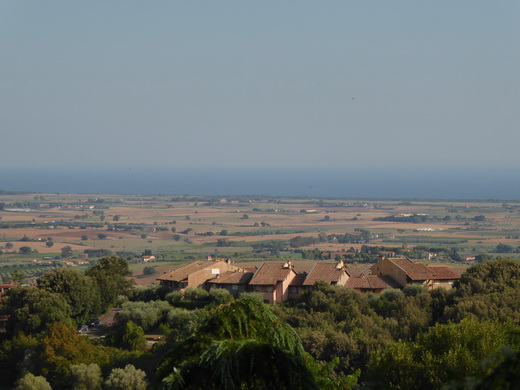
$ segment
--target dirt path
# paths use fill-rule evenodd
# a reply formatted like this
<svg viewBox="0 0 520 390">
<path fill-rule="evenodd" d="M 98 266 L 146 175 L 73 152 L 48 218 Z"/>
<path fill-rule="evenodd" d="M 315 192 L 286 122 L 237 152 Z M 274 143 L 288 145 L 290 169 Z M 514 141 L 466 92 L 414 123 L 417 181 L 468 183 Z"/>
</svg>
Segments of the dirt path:
<svg viewBox="0 0 520 390">
<path fill-rule="evenodd" d="M 100 317 L 100 324 L 89 328 L 85 334 L 90 337 L 94 337 L 96 338 L 107 334 L 111 329 L 114 323 L 115 314 L 121 309 L 117 308 L 113 308 L 106 314 Z"/>
</svg>

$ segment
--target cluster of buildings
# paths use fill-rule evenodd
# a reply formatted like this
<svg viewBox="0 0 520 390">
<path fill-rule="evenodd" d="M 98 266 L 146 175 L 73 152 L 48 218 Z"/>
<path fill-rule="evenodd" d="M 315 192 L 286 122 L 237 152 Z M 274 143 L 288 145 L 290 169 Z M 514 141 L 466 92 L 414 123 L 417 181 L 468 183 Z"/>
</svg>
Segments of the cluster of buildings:
<svg viewBox="0 0 520 390">
<path fill-rule="evenodd" d="M 451 288 L 454 282 L 461 276 L 447 267 L 434 267 L 415 262 L 405 257 L 396 257 L 390 258 L 382 255 L 377 263 L 368 267 L 361 272 L 354 267 L 347 267 L 341 260 L 336 262 L 316 262 L 309 272 L 297 273 L 290 259 L 283 263 L 264 263 L 258 267 L 245 268 L 235 266 L 230 259 L 212 258 L 193 262 L 166 273 L 157 278 L 161 284 L 173 290 L 178 290 L 182 291 L 188 287 L 209 289 L 214 288 L 222 288 L 227 290 L 236 297 L 243 292 L 253 292 L 263 294 L 265 303 L 283 302 L 297 297 L 306 289 L 312 286 L 319 281 L 332 285 L 349 287 L 357 291 L 379 293 L 386 289 L 393 288 L 402 288 L 410 284 L 419 284 L 431 289 L 440 287 L 445 288 Z"/>
</svg>

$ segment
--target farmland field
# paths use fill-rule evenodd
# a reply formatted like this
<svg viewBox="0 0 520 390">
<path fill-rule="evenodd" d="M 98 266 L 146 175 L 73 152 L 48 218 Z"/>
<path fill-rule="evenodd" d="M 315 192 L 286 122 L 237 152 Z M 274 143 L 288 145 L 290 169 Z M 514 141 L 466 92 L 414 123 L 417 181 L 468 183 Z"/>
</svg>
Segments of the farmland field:
<svg viewBox="0 0 520 390">
<path fill-rule="evenodd" d="M 54 267 L 71 266 L 85 269 L 98 257 L 109 253 L 123 256 L 134 262 L 131 268 L 137 273 L 142 272 L 144 265 L 136 260 L 143 254 L 153 254 L 156 259 L 148 265 L 162 267 L 214 255 L 233 258 L 236 262 L 246 261 L 250 263 L 289 258 L 299 261 L 341 257 L 350 262 L 371 262 L 379 250 L 433 262 L 452 262 L 456 268 L 465 267 L 476 255 L 520 257 L 520 202 L 441 200 L 383 200 L 315 198 L 285 198 L 261 196 L 174 196 L 52 194 L 26 194 L 0 195 L 0 275 L 5 282 L 15 269 L 29 276 L 36 276 Z"/>
</svg>

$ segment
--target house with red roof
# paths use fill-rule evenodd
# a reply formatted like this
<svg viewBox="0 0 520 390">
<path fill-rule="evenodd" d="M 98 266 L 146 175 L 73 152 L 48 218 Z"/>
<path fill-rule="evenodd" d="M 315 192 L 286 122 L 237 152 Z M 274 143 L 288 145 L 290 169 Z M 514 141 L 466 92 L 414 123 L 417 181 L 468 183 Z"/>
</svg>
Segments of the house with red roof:
<svg viewBox="0 0 520 390">
<path fill-rule="evenodd" d="M 2 294 L 15 286 L 15 284 L 0 284 L 0 296 L 1 298 Z"/>
<path fill-rule="evenodd" d="M 389 258 L 381 255 L 378 262 L 372 265 L 366 264 L 351 265 L 347 268 L 342 260 L 335 262 L 316 262 L 308 272 L 297 273 L 290 260 L 282 264 L 267 262 L 258 267 L 246 268 L 235 267 L 229 259 L 209 258 L 205 261 L 201 260 L 181 266 L 157 278 L 161 284 L 175 290 L 183 290 L 188 287 L 202 287 L 206 289 L 219 288 L 228 290 L 235 298 L 244 292 L 254 292 L 262 294 L 264 302 L 269 303 L 282 302 L 299 297 L 304 291 L 319 282 L 323 282 L 332 285 L 349 287 L 359 292 L 381 293 L 384 289 L 402 288 L 410 284 L 421 284 L 430 289 L 441 287 L 446 288 L 451 288 L 453 283 L 461 277 L 449 268 L 441 266 L 429 266 L 421 263 L 417 263 L 405 257 L 393 257 Z"/>
<path fill-rule="evenodd" d="M 296 276 L 297 274 L 292 265 L 291 260 L 289 260 L 283 264 L 275 263 L 263 263 L 254 274 L 249 283 L 249 288 L 251 292 L 263 293 L 264 302 L 271 304 L 275 302 L 283 302 L 289 300 L 289 286 Z"/>
<path fill-rule="evenodd" d="M 202 260 L 181 266 L 172 271 L 166 273 L 157 278 L 161 285 L 177 290 L 182 290 L 188 287 L 192 287 L 195 288 L 203 286 L 207 281 L 218 278 L 222 274 L 232 271 L 237 271 L 240 269 L 233 265 L 230 259 L 219 259 L 213 260 Z"/>
<path fill-rule="evenodd" d="M 335 263 L 323 262 L 315 263 L 309 272 L 302 285 L 305 287 L 313 286 L 317 281 L 322 281 L 330 285 L 338 285 L 342 286 L 346 283 L 350 276 L 342 260 Z"/>
<path fill-rule="evenodd" d="M 380 256 L 379 261 L 371 267 L 371 274 L 378 276 L 389 276 L 399 284 L 401 288 L 409 284 L 421 284 L 427 286 L 429 290 L 440 287 L 447 288 L 451 288 L 454 282 L 461 277 L 449 268 L 440 266 L 428 266 L 424 264 L 414 262 L 406 257 L 390 258 Z"/>
<path fill-rule="evenodd" d="M 394 280 L 391 277 L 383 275 L 361 275 L 357 276 L 353 276 L 348 279 L 345 286 L 353 289 L 359 292 L 366 293 L 364 292 L 380 293 L 386 289 L 390 289 L 401 288 L 401 286 Z"/>
<path fill-rule="evenodd" d="M 233 295 L 236 298 L 242 293 L 246 291 L 250 281 L 254 274 L 254 272 L 242 272 L 242 269 L 237 271 L 230 271 L 216 277 L 218 278 L 207 280 L 206 285 L 210 288 L 219 288 L 228 290 L 232 296 Z"/>
<path fill-rule="evenodd" d="M 298 273 L 294 278 L 289 284 L 289 299 L 295 299 L 299 297 L 303 292 L 305 288 L 304 283 L 306 278 L 308 274 L 307 272 L 301 272 L 303 273 Z"/>
</svg>

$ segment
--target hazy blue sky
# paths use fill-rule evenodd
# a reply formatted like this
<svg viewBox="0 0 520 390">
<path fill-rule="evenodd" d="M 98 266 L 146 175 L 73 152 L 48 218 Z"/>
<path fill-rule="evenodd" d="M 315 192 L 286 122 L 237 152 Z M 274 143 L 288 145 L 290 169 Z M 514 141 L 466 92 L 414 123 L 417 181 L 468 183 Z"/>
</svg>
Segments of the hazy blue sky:
<svg viewBox="0 0 520 390">
<path fill-rule="evenodd" d="M 1 168 L 96 168 L 108 165 L 125 169 L 155 167 L 178 169 L 193 167 L 302 167 L 351 169 L 384 167 L 390 169 L 426 168 L 458 169 L 485 166 L 491 169 L 520 168 L 520 4 L 519 0 L 483 1 L 478 0 L 436 1 L 172 1 L 41 1 L 5 0 L 0 3 L 0 102 L 1 138 L 0 164 Z"/>
</svg>

